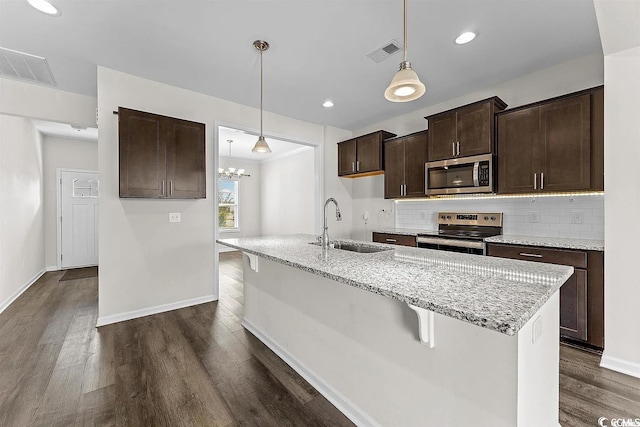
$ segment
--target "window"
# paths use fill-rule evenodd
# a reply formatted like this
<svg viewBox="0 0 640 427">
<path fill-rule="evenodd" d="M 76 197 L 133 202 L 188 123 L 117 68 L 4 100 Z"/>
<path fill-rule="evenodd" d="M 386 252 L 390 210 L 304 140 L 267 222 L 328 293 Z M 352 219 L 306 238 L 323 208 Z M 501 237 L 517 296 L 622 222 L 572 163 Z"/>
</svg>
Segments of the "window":
<svg viewBox="0 0 640 427">
<path fill-rule="evenodd" d="M 238 180 L 220 179 L 218 181 L 218 211 L 219 229 L 222 231 L 234 231 L 238 229 Z"/>
</svg>

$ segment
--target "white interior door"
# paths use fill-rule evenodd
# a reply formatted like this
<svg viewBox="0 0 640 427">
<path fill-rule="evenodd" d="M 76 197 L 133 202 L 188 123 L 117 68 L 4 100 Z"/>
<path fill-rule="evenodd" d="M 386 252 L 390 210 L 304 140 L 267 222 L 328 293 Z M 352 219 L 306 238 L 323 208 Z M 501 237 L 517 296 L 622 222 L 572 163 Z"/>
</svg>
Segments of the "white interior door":
<svg viewBox="0 0 640 427">
<path fill-rule="evenodd" d="M 98 265 L 98 207 L 99 187 L 98 174 L 94 172 L 60 171 L 61 195 L 61 268 L 70 268 Z"/>
</svg>

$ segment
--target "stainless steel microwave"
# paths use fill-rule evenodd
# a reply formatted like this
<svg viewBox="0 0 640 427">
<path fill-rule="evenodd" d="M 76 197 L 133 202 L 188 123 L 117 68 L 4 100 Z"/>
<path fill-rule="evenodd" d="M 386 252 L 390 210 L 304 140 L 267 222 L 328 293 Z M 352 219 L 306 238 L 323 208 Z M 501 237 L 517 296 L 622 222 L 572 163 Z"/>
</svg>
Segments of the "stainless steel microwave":
<svg viewBox="0 0 640 427">
<path fill-rule="evenodd" d="M 472 193 L 493 193 L 493 157 L 491 154 L 480 155 L 429 162 L 425 163 L 425 187 L 426 195 L 438 195 Z"/>
</svg>

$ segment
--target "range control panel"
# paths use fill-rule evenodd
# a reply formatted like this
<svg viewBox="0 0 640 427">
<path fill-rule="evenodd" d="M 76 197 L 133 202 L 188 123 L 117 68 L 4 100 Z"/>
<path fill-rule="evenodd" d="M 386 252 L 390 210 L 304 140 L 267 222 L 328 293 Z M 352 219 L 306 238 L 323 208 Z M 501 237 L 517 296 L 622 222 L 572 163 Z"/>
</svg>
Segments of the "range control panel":
<svg viewBox="0 0 640 427">
<path fill-rule="evenodd" d="M 491 226 L 498 227 L 502 226 L 503 213 L 463 213 L 441 212 L 438 215 L 438 224 L 461 225 Z"/>
</svg>

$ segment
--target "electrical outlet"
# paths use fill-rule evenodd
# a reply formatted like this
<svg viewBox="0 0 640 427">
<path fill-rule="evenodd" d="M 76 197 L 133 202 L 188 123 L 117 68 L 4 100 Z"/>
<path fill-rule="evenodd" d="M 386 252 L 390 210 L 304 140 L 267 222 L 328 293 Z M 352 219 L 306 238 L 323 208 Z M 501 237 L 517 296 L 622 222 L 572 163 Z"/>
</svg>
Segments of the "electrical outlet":
<svg viewBox="0 0 640 427">
<path fill-rule="evenodd" d="M 421 218 L 422 220 L 426 220 L 427 218 L 427 213 L 425 211 L 421 211 Z"/>
<path fill-rule="evenodd" d="M 169 213 L 169 222 L 172 223 L 177 223 L 181 222 L 181 214 L 179 213 Z"/>
<path fill-rule="evenodd" d="M 580 224 L 583 223 L 583 212 L 581 211 L 571 211 L 570 214 L 570 223 L 576 224 Z"/>
<path fill-rule="evenodd" d="M 529 214 L 529 222 L 532 223 L 539 223 L 540 221 L 539 212 L 537 211 L 530 211 Z"/>
</svg>

